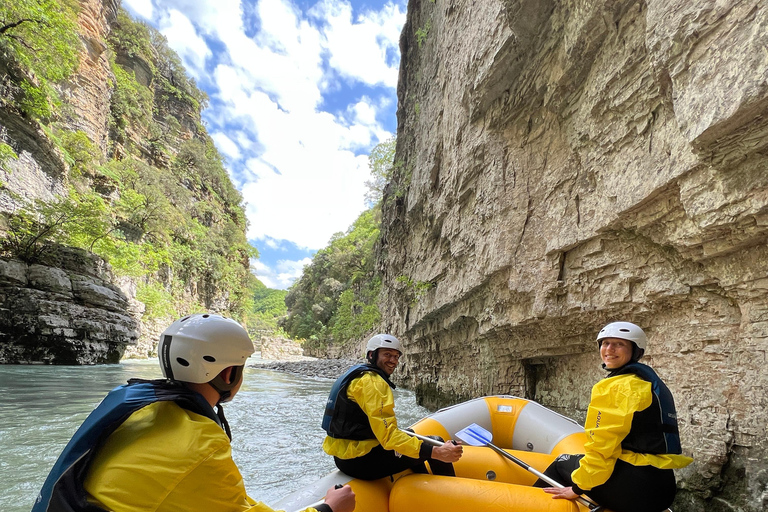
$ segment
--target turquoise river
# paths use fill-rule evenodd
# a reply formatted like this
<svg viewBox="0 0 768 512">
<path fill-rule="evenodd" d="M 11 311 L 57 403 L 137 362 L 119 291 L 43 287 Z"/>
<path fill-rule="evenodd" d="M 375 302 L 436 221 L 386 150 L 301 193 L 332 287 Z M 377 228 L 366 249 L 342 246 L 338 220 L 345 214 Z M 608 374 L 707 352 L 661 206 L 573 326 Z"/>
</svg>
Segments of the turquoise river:
<svg viewBox="0 0 768 512">
<path fill-rule="evenodd" d="M 0 504 L 3 512 L 28 512 L 47 474 L 64 446 L 80 424 L 108 391 L 132 378 L 161 378 L 157 360 L 125 361 L 116 365 L 84 366 L 28 366 L 0 365 Z M 243 386 L 233 402 L 224 407 L 233 432 L 233 455 L 242 472 L 248 492 L 254 498 L 271 504 L 335 469 L 331 458 L 323 453 L 321 447 L 324 434 L 320 426 L 323 409 L 332 381 L 327 379 L 304 377 L 264 369 L 248 367 Z M 427 410 L 417 405 L 413 392 L 396 389 L 396 409 L 401 426 L 409 425 L 427 414 Z"/>
</svg>

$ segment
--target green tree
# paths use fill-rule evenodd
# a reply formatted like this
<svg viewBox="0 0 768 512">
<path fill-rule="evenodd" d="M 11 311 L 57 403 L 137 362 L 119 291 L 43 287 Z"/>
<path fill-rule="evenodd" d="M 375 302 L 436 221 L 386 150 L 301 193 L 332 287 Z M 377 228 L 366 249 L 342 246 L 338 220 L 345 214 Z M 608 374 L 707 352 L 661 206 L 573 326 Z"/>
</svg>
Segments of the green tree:
<svg viewBox="0 0 768 512">
<path fill-rule="evenodd" d="M 15 0 L 0 2 L 0 48 L 5 60 L 13 64 L 8 71 L 16 85 L 10 97 L 0 100 L 1 105 L 11 104 L 32 118 L 49 118 L 53 112 L 53 105 L 58 99 L 50 84 L 66 79 L 78 67 L 79 43 L 77 28 L 77 15 L 78 3 L 74 0 Z"/>
<path fill-rule="evenodd" d="M 375 325 L 380 319 L 376 303 L 380 288 L 380 281 L 375 277 L 373 247 L 378 238 L 380 225 L 379 210 L 375 207 L 360 215 L 346 233 L 338 233 L 332 237 L 329 246 L 317 252 L 313 258 L 312 263 L 305 268 L 301 278 L 291 287 L 285 300 L 289 315 L 280 323 L 292 337 L 327 343 L 343 343 L 361 336 Z"/>
<path fill-rule="evenodd" d="M 374 147 L 369 156 L 369 160 L 368 164 L 372 179 L 365 183 L 368 189 L 365 196 L 365 200 L 371 205 L 375 205 L 381 201 L 385 187 L 391 181 L 395 159 L 396 141 L 395 136 L 380 143 Z"/>
<path fill-rule="evenodd" d="M 92 250 L 94 242 L 104 237 L 112 229 L 106 211 L 107 207 L 103 199 L 94 193 L 80 195 L 72 191 L 69 196 L 50 202 L 39 200 L 27 204 L 9 216 L 9 229 L 0 241 L 0 250 L 7 255 L 29 262 L 39 261 L 58 245 L 65 245 Z"/>
<path fill-rule="evenodd" d="M 287 315 L 287 308 L 285 304 L 285 298 L 288 291 L 267 288 L 261 281 L 255 279 L 251 287 L 252 299 L 252 304 L 244 318 L 249 330 L 254 336 L 261 332 L 275 333 L 279 330 L 278 321 Z"/>
<path fill-rule="evenodd" d="M 0 168 L 5 169 L 8 162 L 12 160 L 17 160 L 18 156 L 11 146 L 5 143 L 0 142 Z"/>
</svg>

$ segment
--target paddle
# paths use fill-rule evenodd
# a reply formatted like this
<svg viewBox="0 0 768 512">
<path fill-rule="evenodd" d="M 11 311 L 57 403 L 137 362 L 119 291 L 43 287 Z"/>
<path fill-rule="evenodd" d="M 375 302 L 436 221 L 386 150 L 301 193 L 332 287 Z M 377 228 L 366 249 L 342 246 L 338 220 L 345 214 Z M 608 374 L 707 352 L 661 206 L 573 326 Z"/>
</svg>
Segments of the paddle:
<svg viewBox="0 0 768 512">
<path fill-rule="evenodd" d="M 424 436 L 408 430 L 401 429 L 401 431 L 411 436 L 419 439 L 429 444 L 436 446 L 443 446 L 444 442 L 434 439 L 430 437 Z"/>
<path fill-rule="evenodd" d="M 464 443 L 471 446 L 487 446 L 506 458 L 514 462 L 526 470 L 532 473 L 539 478 L 554 487 L 561 488 L 565 486 L 537 470 L 518 458 L 510 454 L 504 450 L 492 444 L 492 433 L 478 425 L 473 423 L 464 429 L 456 433 L 455 437 Z M 603 508 L 591 502 L 584 498 L 580 497 L 576 500 L 588 507 L 591 512 L 597 512 Z"/>
</svg>

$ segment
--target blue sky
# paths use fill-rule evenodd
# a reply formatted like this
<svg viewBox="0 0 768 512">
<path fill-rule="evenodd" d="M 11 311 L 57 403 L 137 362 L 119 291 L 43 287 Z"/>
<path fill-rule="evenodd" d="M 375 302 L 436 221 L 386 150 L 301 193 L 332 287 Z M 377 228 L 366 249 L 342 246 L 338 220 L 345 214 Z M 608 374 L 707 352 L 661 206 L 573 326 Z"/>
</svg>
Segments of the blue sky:
<svg viewBox="0 0 768 512">
<path fill-rule="evenodd" d="M 209 107 L 202 113 L 207 129 L 226 161 L 230 177 L 243 195 L 249 221 L 248 238 L 262 256 L 252 263 L 259 278 L 270 288 L 288 288 L 318 249 L 326 246 L 333 233 L 344 232 L 365 208 L 365 182 L 370 179 L 367 155 L 374 146 L 392 136 L 396 129 L 396 90 L 399 62 L 399 35 L 405 21 L 406 1 L 350 1 L 338 0 L 302 1 L 274 0 L 123 0 L 123 7 L 164 34 L 200 88 L 210 96 Z"/>
</svg>

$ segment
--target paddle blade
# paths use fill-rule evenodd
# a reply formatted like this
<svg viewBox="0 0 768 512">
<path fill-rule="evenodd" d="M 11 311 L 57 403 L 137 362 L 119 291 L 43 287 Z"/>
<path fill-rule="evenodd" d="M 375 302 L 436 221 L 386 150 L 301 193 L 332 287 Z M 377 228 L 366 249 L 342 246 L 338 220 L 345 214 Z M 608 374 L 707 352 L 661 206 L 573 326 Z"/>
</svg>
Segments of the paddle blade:
<svg viewBox="0 0 768 512">
<path fill-rule="evenodd" d="M 455 434 L 455 437 L 465 444 L 472 446 L 485 446 L 491 443 L 492 439 L 492 434 L 487 430 L 477 424 L 474 423 Z"/>
</svg>

